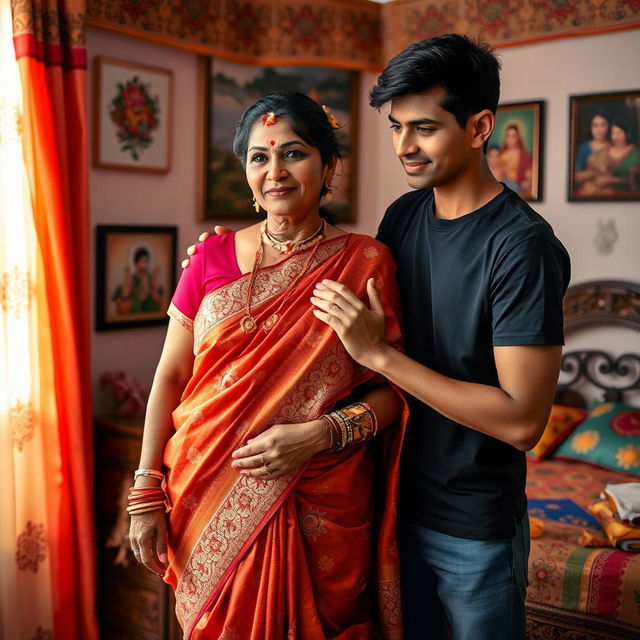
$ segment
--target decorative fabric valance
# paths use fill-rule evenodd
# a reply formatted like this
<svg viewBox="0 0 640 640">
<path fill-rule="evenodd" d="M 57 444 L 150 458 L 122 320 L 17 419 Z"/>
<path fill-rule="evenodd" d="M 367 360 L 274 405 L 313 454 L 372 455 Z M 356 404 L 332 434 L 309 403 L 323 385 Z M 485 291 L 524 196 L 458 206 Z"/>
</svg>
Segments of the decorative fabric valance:
<svg viewBox="0 0 640 640">
<path fill-rule="evenodd" d="M 251 2 L 193 0 L 88 0 L 88 24 L 156 41 L 199 53 L 251 64 L 280 65 L 320 65 L 362 70 L 369 69 L 377 70 L 381 67 L 382 33 L 380 5 L 366 0 L 316 0 L 312 3 L 300 0 L 255 0 Z"/>
<path fill-rule="evenodd" d="M 88 24 L 136 36 L 199 53 L 251 64 L 280 65 L 319 65 L 361 70 L 380 70 L 388 59 L 413 42 L 438 34 L 452 31 L 478 37 L 498 48 L 560 38 L 636 28 L 640 28 L 640 3 L 615 0 L 528 0 L 516 3 L 503 0 L 395 0 L 383 5 L 367 0 L 256 0 L 249 2 L 237 0 L 88 0 Z"/>
<path fill-rule="evenodd" d="M 479 38 L 497 48 L 527 44 L 566 37 L 581 36 L 640 27 L 640 3 L 611 0 L 525 0 L 518 2 L 510 2 L 506 0 L 395 0 L 381 7 L 383 25 L 387 36 L 384 41 L 383 59 L 387 60 L 414 42 L 440 33 L 455 32 Z"/>
</svg>

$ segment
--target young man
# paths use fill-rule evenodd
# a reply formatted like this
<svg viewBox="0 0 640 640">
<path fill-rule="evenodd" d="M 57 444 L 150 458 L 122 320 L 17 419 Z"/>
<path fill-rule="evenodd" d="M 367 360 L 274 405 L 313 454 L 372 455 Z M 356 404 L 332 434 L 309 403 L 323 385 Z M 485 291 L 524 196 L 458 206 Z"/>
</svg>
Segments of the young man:
<svg viewBox="0 0 640 640">
<path fill-rule="evenodd" d="M 388 207 L 377 237 L 390 247 L 398 264 L 398 280 L 403 302 L 406 356 L 383 343 L 384 314 L 372 280 L 368 288 L 371 310 L 340 283 L 321 282 L 314 292 L 315 315 L 333 327 L 355 360 L 378 372 L 411 395 L 411 415 L 404 451 L 399 509 L 405 639 L 450 638 L 457 640 L 525 639 L 525 599 L 529 540 L 525 486 L 525 452 L 537 442 L 546 424 L 557 379 L 563 341 L 562 298 L 570 278 L 569 256 L 545 220 L 509 189 L 494 179 L 483 154 L 494 124 L 499 95 L 499 62 L 489 47 L 449 33 L 413 45 L 390 61 L 370 93 L 371 105 L 377 108 L 389 102 L 393 147 L 404 168 L 411 191 Z"/>
</svg>

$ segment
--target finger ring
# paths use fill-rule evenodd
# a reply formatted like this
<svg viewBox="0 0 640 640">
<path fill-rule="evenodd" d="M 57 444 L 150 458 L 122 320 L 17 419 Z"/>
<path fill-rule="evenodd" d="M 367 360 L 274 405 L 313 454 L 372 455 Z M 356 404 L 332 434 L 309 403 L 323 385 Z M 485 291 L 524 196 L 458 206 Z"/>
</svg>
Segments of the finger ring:
<svg viewBox="0 0 640 640">
<path fill-rule="evenodd" d="M 267 477 L 271 477 L 271 472 L 268 467 L 265 464 L 264 469 Z"/>
<path fill-rule="evenodd" d="M 266 468 L 268 466 L 266 462 L 265 461 L 264 457 L 264 453 L 265 452 L 261 453 L 261 464 Z"/>
</svg>

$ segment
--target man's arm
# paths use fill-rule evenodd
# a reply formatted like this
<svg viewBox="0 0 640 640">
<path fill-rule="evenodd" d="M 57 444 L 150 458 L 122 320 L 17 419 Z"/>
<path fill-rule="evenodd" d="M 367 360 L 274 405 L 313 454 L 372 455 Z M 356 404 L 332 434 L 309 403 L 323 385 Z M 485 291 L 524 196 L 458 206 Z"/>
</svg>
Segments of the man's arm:
<svg viewBox="0 0 640 640">
<path fill-rule="evenodd" d="M 557 345 L 494 346 L 494 356 L 499 379 L 499 387 L 456 380 L 433 371 L 384 343 L 384 313 L 372 279 L 367 286 L 371 310 L 343 285 L 330 281 L 324 281 L 317 286 L 312 301 L 318 308 L 313 313 L 334 329 L 353 358 L 363 365 L 377 372 L 440 413 L 461 424 L 505 442 L 521 450 L 530 449 L 537 443 L 546 425 L 558 377 L 562 347 Z"/>
</svg>

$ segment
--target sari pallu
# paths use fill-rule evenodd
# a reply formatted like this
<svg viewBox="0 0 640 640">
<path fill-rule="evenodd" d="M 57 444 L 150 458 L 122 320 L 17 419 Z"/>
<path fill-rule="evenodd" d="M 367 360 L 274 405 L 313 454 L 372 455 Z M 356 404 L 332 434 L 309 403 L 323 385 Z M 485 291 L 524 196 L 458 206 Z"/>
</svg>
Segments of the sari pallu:
<svg viewBox="0 0 640 640">
<path fill-rule="evenodd" d="M 309 299 L 316 283 L 326 277 L 344 283 L 365 301 L 367 278 L 375 276 L 386 313 L 387 340 L 393 344 L 400 340 L 395 268 L 386 248 L 369 237 L 350 234 L 321 242 L 312 263 L 292 294 L 286 289 L 305 264 L 312 248 L 257 272 L 251 306 L 259 328 L 245 335 L 238 324 L 245 314 L 248 274 L 205 295 L 193 323 L 195 360 L 193 375 L 174 414 L 175 433 L 166 446 L 167 488 L 173 508 L 169 516 L 169 566 L 164 579 L 176 589 L 176 612 L 187 639 L 305 640 L 370 638 L 379 632 L 386 638 L 399 638 L 401 629 L 395 521 L 395 512 L 401 428 L 389 428 L 375 444 L 363 443 L 340 452 L 318 454 L 302 469 L 272 481 L 241 476 L 231 466 L 231 452 L 272 425 L 301 423 L 317 418 L 375 374 L 352 360 L 332 329 L 314 317 Z M 263 323 L 289 294 L 272 331 L 264 332 Z M 374 465 L 382 479 L 374 502 Z M 180 312 L 174 307 L 170 315 L 180 321 Z"/>
</svg>

